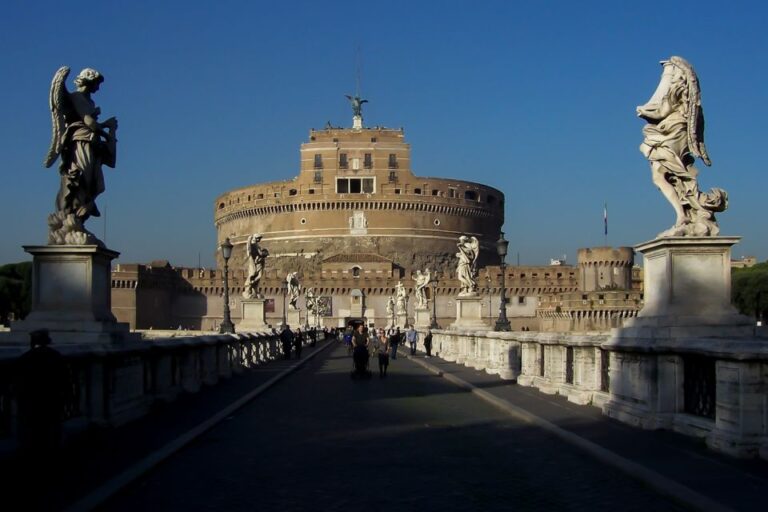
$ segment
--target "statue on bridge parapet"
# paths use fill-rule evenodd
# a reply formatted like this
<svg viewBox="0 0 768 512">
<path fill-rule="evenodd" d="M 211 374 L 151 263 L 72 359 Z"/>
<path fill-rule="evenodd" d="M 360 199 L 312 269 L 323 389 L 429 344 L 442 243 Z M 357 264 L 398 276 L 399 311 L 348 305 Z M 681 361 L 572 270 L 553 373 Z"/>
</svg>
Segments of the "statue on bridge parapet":
<svg viewBox="0 0 768 512">
<path fill-rule="evenodd" d="M 704 143 L 704 120 L 700 97 L 700 90 L 697 76 L 692 66 L 683 58 L 675 56 L 662 62 L 663 72 L 655 93 L 647 103 L 637 107 L 637 115 L 649 122 L 643 129 L 644 139 L 639 151 L 650 161 L 653 182 L 671 204 L 676 214 L 675 226 L 659 234 L 659 237 L 680 236 L 718 236 L 719 228 L 714 214 L 728 208 L 728 195 L 723 189 L 714 188 L 707 192 L 700 192 L 697 180 L 698 171 L 694 165 L 697 157 L 708 166 L 712 165 Z"/>
<path fill-rule="evenodd" d="M 426 296 L 425 289 L 431 281 L 431 274 L 429 268 L 426 268 L 423 274 L 421 270 L 417 270 L 415 275 L 411 277 L 416 283 L 415 291 L 416 301 L 416 308 L 423 309 L 427 308 L 428 304 Z"/>
<path fill-rule="evenodd" d="M 289 305 L 293 310 L 297 310 L 298 306 L 297 302 L 299 297 L 301 286 L 298 279 L 298 272 L 291 272 L 287 275 L 286 279 L 288 296 L 289 296 Z"/>
<path fill-rule="evenodd" d="M 56 211 L 48 217 L 49 230 L 48 245 L 104 245 L 101 241 L 84 227 L 85 221 L 92 216 L 101 216 L 94 200 L 105 190 L 102 165 L 114 168 L 116 163 L 116 132 L 118 125 L 117 119 L 112 117 L 102 122 L 97 121 L 101 111 L 90 96 L 98 90 L 105 77 L 92 68 L 84 68 L 74 80 L 76 91 L 69 93 L 65 83 L 71 69 L 65 65 L 57 70 L 51 84 L 49 99 L 52 121 L 52 138 L 50 147 L 44 161 L 44 166 L 49 169 L 59 157 L 60 188 L 56 198 Z"/>
<path fill-rule="evenodd" d="M 396 300 L 396 315 L 403 315 L 407 314 L 407 298 L 408 300 L 407 292 L 401 281 L 399 281 L 396 287 L 395 302 Z"/>
<path fill-rule="evenodd" d="M 262 234 L 252 234 L 248 239 L 246 246 L 247 274 L 242 295 L 243 299 L 250 299 L 263 298 L 258 292 L 259 282 L 263 276 L 265 265 L 265 261 L 269 253 L 267 249 L 260 246 L 259 243 L 262 238 Z"/>
<path fill-rule="evenodd" d="M 479 255 L 479 240 L 475 237 L 460 236 L 457 246 L 459 251 L 456 255 L 458 259 L 457 272 L 457 277 L 461 284 L 459 297 L 468 297 L 477 295 L 477 259 Z"/>
</svg>

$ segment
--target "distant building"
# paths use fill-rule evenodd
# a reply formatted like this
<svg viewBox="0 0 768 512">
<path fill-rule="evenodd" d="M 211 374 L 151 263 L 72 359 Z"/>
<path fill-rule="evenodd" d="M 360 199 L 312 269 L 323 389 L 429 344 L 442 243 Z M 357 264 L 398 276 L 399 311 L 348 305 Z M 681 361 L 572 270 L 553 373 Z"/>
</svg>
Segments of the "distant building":
<svg viewBox="0 0 768 512">
<path fill-rule="evenodd" d="M 744 256 L 737 260 L 731 260 L 731 268 L 749 268 L 757 264 L 757 258 L 753 256 Z"/>
</svg>

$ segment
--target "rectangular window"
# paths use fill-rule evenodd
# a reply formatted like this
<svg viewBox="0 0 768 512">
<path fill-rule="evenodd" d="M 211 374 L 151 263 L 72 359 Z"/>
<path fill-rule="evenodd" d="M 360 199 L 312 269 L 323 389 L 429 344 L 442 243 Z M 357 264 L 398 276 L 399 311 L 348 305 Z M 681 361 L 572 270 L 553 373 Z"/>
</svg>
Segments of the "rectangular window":
<svg viewBox="0 0 768 512">
<path fill-rule="evenodd" d="M 322 183 L 323 179 L 322 178 L 322 171 L 315 171 L 314 176 L 314 183 Z"/>
<path fill-rule="evenodd" d="M 525 305 L 525 296 L 518 296 L 518 305 Z"/>
<path fill-rule="evenodd" d="M 361 183 L 360 179 L 350 179 L 349 182 L 349 192 L 352 193 L 358 193 L 358 195 L 361 191 Z"/>
<path fill-rule="evenodd" d="M 347 155 L 346 153 L 340 153 L 339 158 L 339 168 L 344 169 L 348 168 L 348 164 Z"/>
<path fill-rule="evenodd" d="M 448 193 L 448 197 L 451 198 L 456 198 L 457 196 L 457 190 L 453 188 L 449 188 Z"/>
<path fill-rule="evenodd" d="M 362 188 L 363 193 L 368 193 L 366 194 L 374 193 L 374 180 L 371 178 L 364 178 L 362 181 Z"/>
<path fill-rule="evenodd" d="M 317 169 L 322 169 L 323 167 L 322 159 L 322 155 L 318 154 L 314 154 L 314 168 Z"/>
<path fill-rule="evenodd" d="M 349 181 L 346 179 L 337 179 L 337 193 L 343 194 L 349 192 Z"/>
<path fill-rule="evenodd" d="M 375 192 L 375 178 L 336 178 L 336 192 L 340 194 L 358 194 L 362 193 L 371 194 Z"/>
<path fill-rule="evenodd" d="M 365 153 L 364 156 L 364 168 L 366 169 L 370 169 L 373 167 L 372 154 L 370 153 Z"/>
<path fill-rule="evenodd" d="M 391 171 L 390 170 L 388 179 L 390 183 L 394 183 L 397 182 L 397 175 L 395 171 Z"/>
<path fill-rule="evenodd" d="M 397 158 L 396 154 L 389 154 L 388 164 L 388 168 L 392 169 L 396 169 L 398 167 L 397 162 Z"/>
</svg>

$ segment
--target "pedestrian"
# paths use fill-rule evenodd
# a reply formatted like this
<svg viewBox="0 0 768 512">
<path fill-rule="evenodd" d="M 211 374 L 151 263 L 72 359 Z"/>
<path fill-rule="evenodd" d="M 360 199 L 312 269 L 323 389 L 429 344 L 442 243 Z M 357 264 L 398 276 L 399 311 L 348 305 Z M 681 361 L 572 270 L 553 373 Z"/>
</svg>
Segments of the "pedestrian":
<svg viewBox="0 0 768 512">
<path fill-rule="evenodd" d="M 356 369 L 367 369 L 368 365 L 368 351 L 369 339 L 364 324 L 360 323 L 354 331 L 352 335 L 353 357 L 353 364 Z"/>
<path fill-rule="evenodd" d="M 398 326 L 395 331 L 390 335 L 388 340 L 390 348 L 391 354 L 391 359 L 396 361 L 397 357 L 397 348 L 401 341 L 401 334 Z"/>
<path fill-rule="evenodd" d="M 30 332 L 30 350 L 20 356 L 17 361 L 15 383 L 18 408 L 18 421 L 20 446 L 23 452 L 29 456 L 29 461 L 35 464 L 48 459 L 60 448 L 62 431 L 62 419 L 69 388 L 69 378 L 66 364 L 62 355 L 50 347 L 51 340 L 47 329 L 40 329 Z"/>
<path fill-rule="evenodd" d="M 389 343 L 388 338 L 383 329 L 379 331 L 379 336 L 377 350 L 379 369 L 380 378 L 386 377 L 389 361 Z"/>
<path fill-rule="evenodd" d="M 406 340 L 410 346 L 410 354 L 415 356 L 417 347 L 418 337 L 418 333 L 412 324 L 406 334 Z"/>
<path fill-rule="evenodd" d="M 369 347 L 370 357 L 375 357 L 378 351 L 379 339 L 379 329 L 372 328 L 368 331 L 370 332 L 369 341 Z"/>
<path fill-rule="evenodd" d="M 425 358 L 431 358 L 432 342 L 433 337 L 431 329 L 428 329 L 424 339 L 424 345 L 426 354 Z"/>
<path fill-rule="evenodd" d="M 291 345 L 293 344 L 294 336 L 291 330 L 289 325 L 285 325 L 283 330 L 280 334 L 280 337 L 283 349 L 284 359 L 290 359 Z"/>
<path fill-rule="evenodd" d="M 353 349 L 353 331 L 351 327 L 348 327 L 343 336 L 343 341 L 347 349 L 348 355 L 352 355 Z"/>
<path fill-rule="evenodd" d="M 293 342 L 296 359 L 300 359 L 304 341 L 305 341 L 305 336 L 299 327 L 295 333 Z"/>
<path fill-rule="evenodd" d="M 316 328 L 314 328 L 309 331 L 310 344 L 309 342 L 309 347 L 314 347 L 316 346 L 317 336 L 317 332 Z"/>
</svg>

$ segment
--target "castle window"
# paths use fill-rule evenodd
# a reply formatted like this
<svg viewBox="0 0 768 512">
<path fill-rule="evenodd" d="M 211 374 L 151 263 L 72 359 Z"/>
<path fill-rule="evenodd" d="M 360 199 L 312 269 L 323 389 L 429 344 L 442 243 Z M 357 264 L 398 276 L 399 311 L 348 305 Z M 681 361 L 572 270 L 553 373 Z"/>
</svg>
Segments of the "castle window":
<svg viewBox="0 0 768 512">
<path fill-rule="evenodd" d="M 526 300 L 525 296 L 518 296 L 518 305 L 525 305 L 526 301 Z"/>
<path fill-rule="evenodd" d="M 349 192 L 349 181 L 350 180 L 346 179 L 337 178 L 337 188 L 336 192 L 340 194 L 344 194 Z"/>
<path fill-rule="evenodd" d="M 433 223 L 434 223 L 435 226 L 440 226 L 441 223 L 439 219 L 435 219 Z"/>
<path fill-rule="evenodd" d="M 374 193 L 374 180 L 371 178 L 365 178 L 363 179 L 362 180 L 362 185 L 363 193 Z"/>
<path fill-rule="evenodd" d="M 264 195 L 265 194 L 261 193 L 256 196 L 256 199 L 264 199 Z"/>
<path fill-rule="evenodd" d="M 477 200 L 478 195 L 475 191 L 471 191 L 467 190 L 464 194 L 464 199 L 473 201 Z"/>
<path fill-rule="evenodd" d="M 320 154 L 315 154 L 314 157 L 314 168 L 317 169 L 321 169 L 323 168 L 322 155 Z"/>
<path fill-rule="evenodd" d="M 219 203 L 218 209 L 222 209 L 225 208 L 225 203 L 221 202 L 223 203 Z"/>
<path fill-rule="evenodd" d="M 349 192 L 352 193 L 360 193 L 361 191 L 361 184 L 360 179 L 350 179 L 349 182 Z"/>
<path fill-rule="evenodd" d="M 358 267 L 356 266 L 352 268 L 352 273 L 353 277 L 358 278 L 360 277 L 360 273 L 361 267 Z"/>
<path fill-rule="evenodd" d="M 366 169 L 370 169 L 373 167 L 372 154 L 370 153 L 365 153 L 364 156 L 364 168 Z"/>
<path fill-rule="evenodd" d="M 394 169 L 398 168 L 397 158 L 397 154 L 389 154 L 388 163 L 388 168 L 390 169 Z"/>
<path fill-rule="evenodd" d="M 332 142 L 337 143 L 339 142 L 339 139 L 338 138 L 334 138 L 333 137 Z"/>
<path fill-rule="evenodd" d="M 422 189 L 420 188 L 415 188 L 414 190 L 414 194 L 419 195 L 421 195 Z"/>
<path fill-rule="evenodd" d="M 457 190 L 454 188 L 449 188 L 448 195 L 449 198 L 456 198 L 457 196 Z"/>
<path fill-rule="evenodd" d="M 390 183 L 394 183 L 397 182 L 397 175 L 395 171 L 390 171 L 389 174 L 388 180 Z"/>
<path fill-rule="evenodd" d="M 376 137 L 372 137 L 371 140 L 372 143 L 376 143 L 377 142 L 377 138 Z"/>
<path fill-rule="evenodd" d="M 337 178 L 336 181 L 337 185 L 336 188 L 336 192 L 340 194 L 352 193 L 353 194 L 358 194 L 362 193 L 371 194 L 375 192 L 375 178 Z"/>
<path fill-rule="evenodd" d="M 314 176 L 314 183 L 322 183 L 323 179 L 322 178 L 322 171 L 315 171 Z"/>
<path fill-rule="evenodd" d="M 300 224 L 304 225 L 304 224 L 308 223 L 307 222 L 306 218 L 301 218 L 300 220 Z"/>
<path fill-rule="evenodd" d="M 395 189 L 394 192 L 396 194 L 401 194 L 401 189 L 397 188 L 399 189 Z"/>
<path fill-rule="evenodd" d="M 339 167 L 342 169 L 347 169 L 348 167 L 348 163 L 347 154 L 342 152 L 339 156 Z"/>
<path fill-rule="evenodd" d="M 439 190 L 435 189 L 434 189 L 431 191 L 431 195 L 434 196 L 439 196 Z"/>
<path fill-rule="evenodd" d="M 295 189 L 290 189 L 289 192 L 289 196 L 293 196 L 297 195 L 297 190 Z"/>
<path fill-rule="evenodd" d="M 315 194 L 315 190 L 313 189 L 308 189 L 308 193 L 311 194 Z"/>
</svg>

